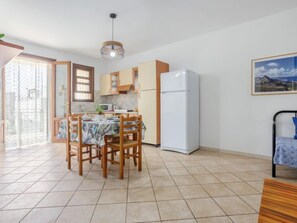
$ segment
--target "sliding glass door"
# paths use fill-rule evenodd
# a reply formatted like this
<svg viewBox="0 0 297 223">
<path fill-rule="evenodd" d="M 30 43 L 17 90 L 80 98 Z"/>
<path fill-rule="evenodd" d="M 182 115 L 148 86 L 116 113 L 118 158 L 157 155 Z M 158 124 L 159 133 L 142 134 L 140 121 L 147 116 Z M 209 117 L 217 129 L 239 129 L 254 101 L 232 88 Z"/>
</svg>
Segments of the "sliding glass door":
<svg viewBox="0 0 297 223">
<path fill-rule="evenodd" d="M 48 83 L 49 63 L 32 59 L 18 57 L 5 66 L 4 74 L 2 74 L 2 95 L 3 103 L 1 110 L 3 122 L 4 138 L 5 148 L 24 146 L 48 141 Z"/>
</svg>

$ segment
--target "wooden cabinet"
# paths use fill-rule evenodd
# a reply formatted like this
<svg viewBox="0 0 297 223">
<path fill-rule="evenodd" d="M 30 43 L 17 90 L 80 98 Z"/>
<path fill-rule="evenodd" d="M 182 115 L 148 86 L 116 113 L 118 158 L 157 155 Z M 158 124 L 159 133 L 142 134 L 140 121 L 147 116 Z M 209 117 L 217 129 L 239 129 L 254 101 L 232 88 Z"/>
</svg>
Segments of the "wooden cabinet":
<svg viewBox="0 0 297 223">
<path fill-rule="evenodd" d="M 139 64 L 138 69 L 138 78 L 139 90 L 143 90 L 156 89 L 157 81 L 157 73 L 156 75 L 157 69 L 157 61 L 153 61 L 151 62 L 150 62 Z"/>
<path fill-rule="evenodd" d="M 131 68 L 127 69 L 126 69 L 119 72 L 119 86 L 126 85 L 134 85 L 134 78 L 133 69 Z"/>
<path fill-rule="evenodd" d="M 138 70 L 139 89 L 138 110 L 140 115 L 142 115 L 143 121 L 146 126 L 145 138 L 142 142 L 155 145 L 159 145 L 161 141 L 160 136 L 160 77 L 161 73 L 168 72 L 169 70 L 169 64 L 159 61 L 153 61 L 151 62 L 143 63 L 139 65 Z"/>
<path fill-rule="evenodd" d="M 118 90 L 119 76 L 119 72 L 115 72 L 113 73 L 102 75 L 100 77 L 100 95 L 103 96 L 115 94 L 118 94 Z"/>
<path fill-rule="evenodd" d="M 100 78 L 100 95 L 102 95 L 102 96 L 111 94 L 111 81 L 110 74 L 104 74 L 106 75 L 101 75 Z"/>
</svg>

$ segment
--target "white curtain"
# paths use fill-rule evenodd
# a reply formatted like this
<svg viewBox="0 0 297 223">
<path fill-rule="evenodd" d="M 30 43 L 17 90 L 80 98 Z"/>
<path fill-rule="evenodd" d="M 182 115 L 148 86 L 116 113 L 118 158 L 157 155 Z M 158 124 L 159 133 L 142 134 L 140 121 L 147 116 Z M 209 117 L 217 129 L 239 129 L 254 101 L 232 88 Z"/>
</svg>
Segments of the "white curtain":
<svg viewBox="0 0 297 223">
<path fill-rule="evenodd" d="M 38 61 L 26 58 L 16 58 L 7 65 L 5 67 L 5 143 L 6 147 L 15 147 L 40 143 L 48 141 L 48 64 L 42 61 Z"/>
</svg>

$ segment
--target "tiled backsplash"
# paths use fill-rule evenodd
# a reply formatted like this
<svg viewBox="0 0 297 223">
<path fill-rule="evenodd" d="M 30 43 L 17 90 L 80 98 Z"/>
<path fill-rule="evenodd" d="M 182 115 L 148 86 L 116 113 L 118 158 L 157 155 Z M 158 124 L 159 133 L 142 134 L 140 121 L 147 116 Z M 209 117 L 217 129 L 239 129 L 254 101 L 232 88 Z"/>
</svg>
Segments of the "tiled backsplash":
<svg viewBox="0 0 297 223">
<path fill-rule="evenodd" d="M 102 104 L 103 103 L 112 104 L 118 106 L 122 109 L 129 109 L 136 110 L 134 109 L 138 107 L 138 94 L 133 92 L 128 92 L 128 94 L 124 94 L 105 96 L 101 96 L 100 100 Z"/>
<path fill-rule="evenodd" d="M 116 105 L 123 109 L 130 109 L 134 110 L 138 105 L 138 94 L 136 93 L 129 92 L 128 94 L 124 94 L 105 96 L 100 96 L 100 91 L 95 89 L 94 102 L 72 102 L 71 107 L 72 112 L 89 112 L 94 111 L 96 110 L 96 106 L 101 103 L 105 104 L 111 104 Z"/>
</svg>

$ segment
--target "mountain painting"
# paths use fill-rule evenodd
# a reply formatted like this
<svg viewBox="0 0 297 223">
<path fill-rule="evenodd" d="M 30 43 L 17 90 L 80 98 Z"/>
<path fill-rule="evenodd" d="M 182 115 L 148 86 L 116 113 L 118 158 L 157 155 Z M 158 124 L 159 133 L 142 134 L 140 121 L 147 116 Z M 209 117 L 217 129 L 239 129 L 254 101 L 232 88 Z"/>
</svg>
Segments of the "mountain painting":
<svg viewBox="0 0 297 223">
<path fill-rule="evenodd" d="M 252 95 L 271 94 L 297 93 L 297 53 L 293 53 L 295 54 L 290 54 L 279 56 L 252 60 Z"/>
</svg>

